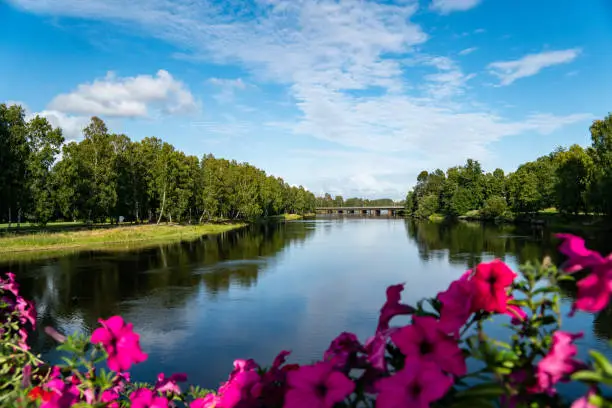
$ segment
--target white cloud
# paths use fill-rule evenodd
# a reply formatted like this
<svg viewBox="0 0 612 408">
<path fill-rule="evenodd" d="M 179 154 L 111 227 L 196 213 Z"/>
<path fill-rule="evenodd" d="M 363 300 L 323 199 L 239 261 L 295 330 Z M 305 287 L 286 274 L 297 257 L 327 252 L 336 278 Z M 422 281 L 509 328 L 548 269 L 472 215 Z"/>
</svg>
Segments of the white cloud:
<svg viewBox="0 0 612 408">
<path fill-rule="evenodd" d="M 459 52 L 458 54 L 464 56 L 462 55 L 467 55 L 472 53 L 474 52 L 479 48 L 477 47 L 470 47 L 465 49 L 464 49 Z"/>
<path fill-rule="evenodd" d="M 151 108 L 157 108 L 160 114 L 175 114 L 188 113 L 197 109 L 197 104 L 192 94 L 183 83 L 173 78 L 171 74 L 164 70 L 159 70 L 155 76 L 145 75 L 121 78 L 110 72 L 102 79 L 97 79 L 90 83 L 78 85 L 76 90 L 67 94 L 60 94 L 51 101 L 48 108 L 56 111 L 87 115 L 102 115 L 112 117 L 146 117 L 151 115 Z"/>
<path fill-rule="evenodd" d="M 494 62 L 488 65 L 491 74 L 495 75 L 501 80 L 500 85 L 504 86 L 512 83 L 518 79 L 535 75 L 539 73 L 542 69 L 556 65 L 572 62 L 581 52 L 581 48 L 573 48 L 565 50 L 541 52 L 537 54 L 529 54 L 517 60 L 509 61 L 504 61 Z"/>
<path fill-rule="evenodd" d="M 428 40 L 427 34 L 411 20 L 418 7 L 418 0 L 407 0 L 395 5 L 373 1 L 335 0 L 260 0 L 243 4 L 239 12 L 229 13 L 215 2 L 180 0 L 92 0 L 85 2 L 78 0 L 11 0 L 25 9 L 57 15 L 86 17 L 121 24 L 176 45 L 183 59 L 239 65 L 255 80 L 286 86 L 290 91 L 291 99 L 301 114 L 297 121 L 270 119 L 264 121 L 287 132 L 316 137 L 336 144 L 339 148 L 358 148 L 366 153 L 347 151 L 341 160 L 322 155 L 316 162 L 325 173 L 310 172 L 314 159 L 286 157 L 285 166 L 273 169 L 292 183 L 308 185 L 313 190 L 321 186 L 369 191 L 404 191 L 413 181 L 418 169 L 443 167 L 460 163 L 468 157 L 493 160 L 488 145 L 505 137 L 530 132 L 546 134 L 565 125 L 590 118 L 584 114 L 561 116 L 531 116 L 517 120 L 508 120 L 469 98 L 467 84 L 474 74 L 466 73 L 450 58 L 416 53 L 414 49 Z M 431 6 L 441 13 L 468 9 L 479 4 L 476 0 L 436 0 Z M 211 122 L 202 126 L 218 133 L 242 129 L 241 124 L 228 122 L 233 128 Z M 213 80 L 220 86 L 233 86 L 228 82 Z M 520 68 L 509 68 L 515 75 L 524 71 Z M 493 66 L 491 70 L 504 72 L 504 68 Z M 429 71 L 420 77 L 423 66 Z M 392 167 L 390 172 L 380 170 Z"/>
<path fill-rule="evenodd" d="M 220 88 L 222 90 L 214 96 L 219 102 L 224 103 L 234 102 L 235 92 L 237 90 L 242 90 L 246 89 L 249 85 L 240 78 L 233 79 L 221 78 L 210 78 L 208 82 Z"/>
<path fill-rule="evenodd" d="M 47 119 L 52 126 L 62 128 L 63 135 L 67 142 L 80 139 L 82 136 L 82 130 L 89 124 L 89 117 L 85 116 L 76 116 L 68 115 L 62 112 L 50 110 L 43 110 L 43 111 L 32 114 L 31 117 L 38 115 Z"/>
<path fill-rule="evenodd" d="M 465 11 L 473 8 L 477 6 L 482 0 L 432 0 L 430 7 L 433 10 L 438 12 L 442 14 L 447 14 L 451 13 L 455 11 Z"/>
</svg>

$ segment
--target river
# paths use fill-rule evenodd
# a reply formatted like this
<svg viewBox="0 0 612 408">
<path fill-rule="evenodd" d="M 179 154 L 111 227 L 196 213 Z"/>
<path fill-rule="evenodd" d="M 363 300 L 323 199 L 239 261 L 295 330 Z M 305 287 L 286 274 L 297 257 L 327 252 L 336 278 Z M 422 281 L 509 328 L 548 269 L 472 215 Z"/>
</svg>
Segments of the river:
<svg viewBox="0 0 612 408">
<path fill-rule="evenodd" d="M 24 295 L 37 302 L 39 328 L 50 325 L 62 332 L 91 331 L 99 318 L 119 314 L 134 324 L 149 359 L 132 370 L 136 380 L 153 381 L 158 373 L 186 372 L 190 382 L 211 388 L 226 379 L 235 358 L 252 358 L 267 366 L 281 348 L 294 351 L 289 361 L 303 363 L 319 359 L 333 337 L 343 331 L 352 331 L 364 340 L 373 333 L 387 285 L 406 281 L 404 299 L 411 304 L 424 296 L 434 296 L 467 269 L 482 261 L 500 258 L 514 268 L 528 260 L 542 259 L 546 255 L 558 260 L 552 231 L 511 226 L 486 226 L 476 223 L 439 224 L 400 219 L 347 217 L 343 218 L 322 218 L 279 224 L 260 225 L 198 240 L 135 251 L 105 252 L 79 252 L 43 260 L 5 262 L 0 265 L 0 272 L 16 272 Z M 607 342 L 612 332 L 611 312 L 607 310 L 595 317 L 580 313 L 564 322 L 564 330 L 585 332 L 585 338 L 579 341 L 582 356 L 589 347 L 608 352 Z M 54 362 L 58 357 L 52 350 L 52 341 L 39 332 L 32 347 Z M 612 243 L 604 237 L 590 236 L 587 245 L 606 253 L 612 250 Z M 568 311 L 571 296 L 567 293 L 563 310 Z"/>
</svg>

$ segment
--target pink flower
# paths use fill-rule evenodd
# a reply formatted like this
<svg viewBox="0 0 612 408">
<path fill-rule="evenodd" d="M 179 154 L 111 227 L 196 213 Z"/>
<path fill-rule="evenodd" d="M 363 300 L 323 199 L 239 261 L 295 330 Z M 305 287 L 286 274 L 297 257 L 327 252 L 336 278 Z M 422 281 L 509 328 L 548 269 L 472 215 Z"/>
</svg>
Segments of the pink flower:
<svg viewBox="0 0 612 408">
<path fill-rule="evenodd" d="M 380 332 L 374 335 L 367 340 L 364 346 L 367 356 L 367 361 L 371 364 L 374 369 L 381 371 L 386 371 L 385 353 L 385 349 L 387 342 L 388 334 Z"/>
<path fill-rule="evenodd" d="M 429 408 L 431 403 L 443 397 L 448 391 L 452 385 L 452 379 L 442 373 L 439 367 L 434 363 L 427 361 L 419 360 L 406 361 L 405 367 L 390 377 L 384 378 L 378 381 L 377 386 L 379 393 L 376 403 L 376 408 Z"/>
<path fill-rule="evenodd" d="M 45 384 L 46 387 L 51 393 L 47 395 L 47 400 L 41 404 L 41 408 L 62 408 L 69 407 L 80 401 L 80 393 L 78 388 L 73 384 L 65 382 L 59 379 L 52 379 Z"/>
<path fill-rule="evenodd" d="M 553 334 L 551 348 L 548 354 L 538 363 L 537 374 L 538 384 L 541 390 L 551 395 L 555 393 L 554 385 L 559 382 L 563 382 L 567 381 L 568 376 L 585 365 L 573 357 L 577 354 L 577 348 L 573 343 L 574 340 L 582 337 L 583 333 L 573 334 L 561 331 L 557 331 Z"/>
<path fill-rule="evenodd" d="M 15 275 L 11 272 L 7 272 L 6 274 L 7 278 L 6 280 L 0 278 L 0 289 L 10 292 L 16 297 L 20 296 L 19 295 L 18 290 L 19 286 L 16 281 L 15 279 Z"/>
<path fill-rule="evenodd" d="M 404 355 L 409 359 L 420 361 L 429 361 L 438 365 L 442 370 L 455 375 L 460 376 L 466 374 L 466 364 L 461 350 L 455 340 L 447 335 L 440 327 L 439 323 L 435 318 L 427 316 L 414 316 L 412 325 L 406 326 L 399 329 L 391 335 L 391 339 Z"/>
<path fill-rule="evenodd" d="M 404 284 L 398 284 L 387 287 L 386 294 L 387 300 L 381 309 L 377 331 L 378 332 L 386 331 L 389 327 L 389 323 L 392 318 L 398 315 L 404 315 L 413 314 L 415 310 L 413 307 L 400 303 L 401 297 L 401 293 L 404 289 Z"/>
<path fill-rule="evenodd" d="M 487 312 L 505 313 L 507 309 L 507 299 L 508 301 L 507 289 L 512 283 L 516 275 L 506 264 L 499 260 L 495 260 L 488 263 L 481 263 L 477 265 L 476 270 L 472 279 L 472 283 L 474 292 L 473 296 L 473 311 L 483 310 Z"/>
<path fill-rule="evenodd" d="M 590 250 L 586 248 L 584 239 L 571 234 L 556 234 L 555 236 L 563 241 L 557 250 L 569 258 L 563 265 L 562 269 L 569 273 L 592 267 L 601 263 L 604 259 L 598 252 Z"/>
<path fill-rule="evenodd" d="M 168 378 L 166 378 L 164 373 L 160 373 L 157 378 L 157 382 L 154 388 L 157 392 L 163 393 L 170 392 L 176 394 L 180 394 L 181 392 L 180 388 L 176 382 L 183 382 L 187 381 L 187 375 L 184 373 L 177 373 L 173 374 Z"/>
<path fill-rule="evenodd" d="M 130 396 L 131 408 L 168 408 L 168 401 L 165 397 L 160 396 L 155 392 L 149 389 L 144 388 L 140 388 L 131 393 Z"/>
<path fill-rule="evenodd" d="M 507 309 L 505 314 L 512 317 L 511 324 L 518 325 L 522 323 L 527 317 L 526 312 L 517 305 L 511 304 L 507 304 Z M 511 296 L 508 297 L 508 301 L 515 299 Z"/>
<path fill-rule="evenodd" d="M 343 332 L 336 338 L 332 342 L 324 355 L 324 361 L 331 361 L 337 368 L 349 370 L 354 367 L 358 364 L 357 353 L 365 351 L 355 334 L 346 332 Z"/>
<path fill-rule="evenodd" d="M 576 309 L 588 312 L 598 312 L 605 308 L 609 301 L 612 290 L 612 260 L 606 259 L 603 263 L 593 266 L 589 275 L 577 282 L 577 294 L 572 313 Z"/>
<path fill-rule="evenodd" d="M 578 399 L 573 402 L 570 408 L 596 408 L 599 406 L 590 403 L 589 398 L 593 395 L 595 395 L 595 390 L 591 389 L 586 395 Z"/>
<path fill-rule="evenodd" d="M 253 385 L 250 393 L 261 402 L 261 406 L 281 406 L 286 390 L 286 376 L 287 370 L 292 370 L 292 365 L 286 365 L 282 366 L 285 362 L 286 358 L 290 353 L 290 351 L 282 350 L 275 358 L 270 369 L 265 372 L 261 377 L 260 381 Z M 296 370 L 299 366 L 295 366 Z"/>
<path fill-rule="evenodd" d="M 288 381 L 289 389 L 286 394 L 285 399 L 284 408 L 331 408 L 337 403 L 342 401 L 353 392 L 355 385 L 352 381 L 343 374 L 334 370 L 333 365 L 326 362 L 322 362 L 313 365 L 300 367 L 299 369 L 288 373 Z"/>
<path fill-rule="evenodd" d="M 121 316 L 114 316 L 106 320 L 99 320 L 102 327 L 97 329 L 92 333 L 91 340 L 93 344 L 101 343 L 108 354 L 107 364 L 110 369 L 117 372 L 122 371 L 129 370 L 132 364 L 140 363 L 146 360 L 147 354 L 143 353 L 140 347 L 139 339 L 139 335 L 133 332 L 133 325 L 130 323 L 126 324 Z"/>
<path fill-rule="evenodd" d="M 51 338 L 60 343 L 64 343 L 66 340 L 66 336 L 60 333 L 54 328 L 50 326 L 48 326 L 44 328 L 44 332 L 51 337 Z"/>
<path fill-rule="evenodd" d="M 119 408 L 119 404 L 118 400 L 119 398 L 119 394 L 115 391 L 111 389 L 103 391 L 100 397 L 100 402 L 107 403 L 106 407 L 109 408 Z"/>
<path fill-rule="evenodd" d="M 213 393 L 209 393 L 205 397 L 196 399 L 189 404 L 189 408 L 215 408 L 219 402 L 219 400 L 218 396 Z"/>
<path fill-rule="evenodd" d="M 230 374 L 227 382 L 222 385 L 219 389 L 219 394 L 222 394 L 225 390 L 225 389 L 229 387 L 236 376 L 241 373 L 249 371 L 254 371 L 259 369 L 259 365 L 252 359 L 245 360 L 243 359 L 238 359 L 233 362 L 234 368 Z"/>
<path fill-rule="evenodd" d="M 438 294 L 437 298 L 442 304 L 440 320 L 440 328 L 446 332 L 458 335 L 460 328 L 463 327 L 472 313 L 472 303 L 473 291 L 471 282 L 469 279 L 472 271 L 468 270 L 457 280 L 452 282 L 447 290 Z"/>
<path fill-rule="evenodd" d="M 242 371 L 234 375 L 231 380 L 219 389 L 219 406 L 226 408 L 249 406 L 253 405 L 257 398 L 258 397 L 255 386 L 260 382 L 261 377 L 256 371 Z"/>
</svg>

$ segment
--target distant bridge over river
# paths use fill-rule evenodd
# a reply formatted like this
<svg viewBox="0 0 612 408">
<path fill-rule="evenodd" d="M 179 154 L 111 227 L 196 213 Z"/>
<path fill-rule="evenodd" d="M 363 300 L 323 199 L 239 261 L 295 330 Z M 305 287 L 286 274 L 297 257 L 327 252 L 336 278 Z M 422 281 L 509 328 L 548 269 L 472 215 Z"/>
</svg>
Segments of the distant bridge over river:
<svg viewBox="0 0 612 408">
<path fill-rule="evenodd" d="M 404 211 L 404 206 L 374 206 L 360 207 L 354 206 L 356 207 L 316 207 L 316 214 L 333 214 L 366 215 L 371 215 L 380 216 L 384 215 L 389 216 L 395 216 Z"/>
</svg>

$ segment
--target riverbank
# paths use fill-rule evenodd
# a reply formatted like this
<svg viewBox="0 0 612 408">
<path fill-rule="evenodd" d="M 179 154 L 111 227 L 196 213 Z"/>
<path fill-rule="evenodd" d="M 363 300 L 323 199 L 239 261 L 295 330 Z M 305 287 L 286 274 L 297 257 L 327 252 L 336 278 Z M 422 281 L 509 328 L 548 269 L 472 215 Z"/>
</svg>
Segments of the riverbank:
<svg viewBox="0 0 612 408">
<path fill-rule="evenodd" d="M 222 223 L 219 224 L 185 225 L 171 224 L 155 225 L 119 226 L 108 228 L 101 228 L 89 230 L 58 232 L 44 232 L 21 235 L 7 235 L 0 237 L 0 257 L 19 252 L 46 251 L 57 251 L 77 249 L 82 250 L 122 246 L 127 246 L 131 249 L 137 247 L 160 243 L 169 243 L 195 239 L 205 235 L 217 234 L 245 226 L 241 223 Z"/>
<path fill-rule="evenodd" d="M 480 212 L 475 210 L 465 215 L 457 217 L 449 217 L 439 214 L 433 214 L 427 220 L 434 222 L 442 222 L 450 220 L 455 220 L 485 222 L 492 222 L 500 224 L 522 224 L 541 225 L 553 229 L 561 229 L 569 231 L 579 231 L 587 229 L 602 230 L 607 230 L 612 229 L 612 224 L 609 219 L 603 216 L 591 214 L 582 214 L 572 215 L 562 214 L 551 209 L 532 214 L 510 215 L 498 217 L 493 219 L 481 216 Z"/>
</svg>

